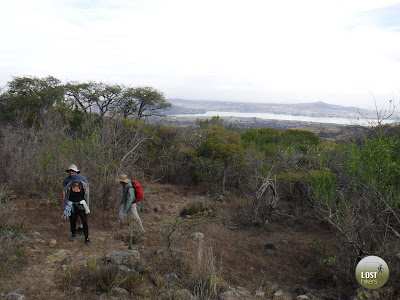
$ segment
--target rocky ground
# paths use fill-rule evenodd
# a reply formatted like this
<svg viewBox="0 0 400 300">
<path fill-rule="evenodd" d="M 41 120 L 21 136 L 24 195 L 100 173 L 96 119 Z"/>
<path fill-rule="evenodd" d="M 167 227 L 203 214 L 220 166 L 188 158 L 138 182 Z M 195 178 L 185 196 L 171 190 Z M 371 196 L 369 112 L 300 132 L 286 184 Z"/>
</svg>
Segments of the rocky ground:
<svg viewBox="0 0 400 300">
<path fill-rule="evenodd" d="M 132 250 L 128 249 L 128 223 L 122 228 L 116 228 L 117 210 L 105 211 L 92 209 L 89 219 L 91 247 L 85 246 L 82 234 L 73 242 L 69 241 L 69 221 L 61 218 L 61 208 L 53 205 L 43 196 L 32 199 L 17 198 L 2 206 L 1 216 L 12 230 L 2 232 L 2 245 L 0 249 L 1 266 L 0 299 L 194 299 L 197 272 L 195 268 L 213 266 L 215 280 L 219 282 L 215 286 L 219 299 L 294 299 L 299 296 L 305 296 L 297 299 L 336 299 L 340 292 L 332 290 L 324 275 L 322 258 L 335 249 L 334 233 L 316 219 L 307 219 L 302 222 L 283 221 L 277 218 L 261 228 L 244 223 L 246 200 L 233 197 L 223 202 L 207 198 L 197 193 L 196 189 L 143 182 L 146 197 L 140 212 L 146 231 L 143 235 L 134 235 Z M 109 291 L 99 285 L 99 277 L 85 281 L 92 270 L 105 263 L 112 264 L 112 254 L 126 253 L 125 260 L 133 260 L 128 265 L 140 278 L 135 289 L 130 289 L 131 293 L 118 290 L 116 283 L 109 282 Z M 165 228 L 170 228 L 184 208 L 199 202 L 213 210 L 212 217 L 193 227 L 171 244 L 172 255 L 167 248 Z M 190 220 L 190 209 L 185 212 L 184 220 Z M 130 250 L 135 252 L 130 259 Z M 11 297 L 13 291 L 16 298 Z M 176 233 L 182 228 L 177 227 Z"/>
</svg>

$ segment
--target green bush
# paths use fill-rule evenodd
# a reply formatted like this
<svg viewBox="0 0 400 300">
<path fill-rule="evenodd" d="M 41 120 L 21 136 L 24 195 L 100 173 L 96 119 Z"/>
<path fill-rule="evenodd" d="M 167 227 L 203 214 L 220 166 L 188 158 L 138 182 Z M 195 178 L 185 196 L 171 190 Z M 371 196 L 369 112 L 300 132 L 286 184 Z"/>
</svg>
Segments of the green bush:
<svg viewBox="0 0 400 300">
<path fill-rule="evenodd" d="M 260 129 L 250 128 L 243 134 L 241 138 L 243 145 L 246 149 L 253 147 L 258 150 L 266 153 L 270 155 L 276 154 L 277 150 L 277 144 L 280 142 L 281 134 L 279 130 L 272 128 L 262 128 Z"/>
<path fill-rule="evenodd" d="M 337 185 L 335 181 L 337 176 L 329 168 L 323 168 L 319 170 L 310 170 L 308 177 L 308 181 L 315 196 L 315 201 L 322 202 L 330 206 L 336 206 L 336 199 Z"/>
<path fill-rule="evenodd" d="M 373 189 L 378 188 L 382 193 L 391 197 L 392 206 L 398 207 L 399 203 L 400 181 L 400 144 L 395 138 L 388 138 L 380 134 L 377 138 L 365 140 L 365 144 L 361 146 L 357 146 L 353 144 L 348 147 L 349 159 L 344 163 L 348 173 L 356 179 L 359 186 L 365 186 L 366 188 Z"/>
</svg>

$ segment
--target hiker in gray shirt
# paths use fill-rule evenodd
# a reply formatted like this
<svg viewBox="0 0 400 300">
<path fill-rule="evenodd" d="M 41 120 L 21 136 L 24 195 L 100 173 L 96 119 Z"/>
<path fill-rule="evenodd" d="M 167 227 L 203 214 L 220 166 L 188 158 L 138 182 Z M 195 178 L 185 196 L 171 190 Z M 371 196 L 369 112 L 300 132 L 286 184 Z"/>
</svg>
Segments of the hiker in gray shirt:
<svg viewBox="0 0 400 300">
<path fill-rule="evenodd" d="M 143 229 L 142 223 L 137 211 L 137 206 L 136 201 L 135 190 L 132 183 L 130 179 L 128 179 L 127 175 L 121 175 L 115 180 L 122 185 L 122 194 L 121 207 L 118 215 L 119 219 L 118 226 L 120 227 L 123 221 L 127 214 L 131 216 L 135 220 L 136 224 L 140 231 L 144 232 L 144 227 Z"/>
</svg>

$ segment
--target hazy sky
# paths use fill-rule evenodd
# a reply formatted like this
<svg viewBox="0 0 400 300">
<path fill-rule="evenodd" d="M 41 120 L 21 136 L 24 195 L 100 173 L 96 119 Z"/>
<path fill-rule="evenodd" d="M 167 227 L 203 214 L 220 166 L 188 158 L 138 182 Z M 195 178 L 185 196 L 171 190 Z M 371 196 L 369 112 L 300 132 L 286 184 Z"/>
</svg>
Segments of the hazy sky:
<svg viewBox="0 0 400 300">
<path fill-rule="evenodd" d="M 328 103 L 370 108 L 374 106 L 374 98 L 380 107 L 392 100 L 400 103 L 400 0 L 178 0 L 0 0 L 1 19 L 0 76 L 0 88 L 15 76 L 31 76 L 43 77 L 51 75 L 63 81 L 92 81 L 124 84 L 132 87 L 148 85 L 161 90 L 167 98 L 175 98 L 234 101 L 293 103 L 323 101 Z"/>
</svg>

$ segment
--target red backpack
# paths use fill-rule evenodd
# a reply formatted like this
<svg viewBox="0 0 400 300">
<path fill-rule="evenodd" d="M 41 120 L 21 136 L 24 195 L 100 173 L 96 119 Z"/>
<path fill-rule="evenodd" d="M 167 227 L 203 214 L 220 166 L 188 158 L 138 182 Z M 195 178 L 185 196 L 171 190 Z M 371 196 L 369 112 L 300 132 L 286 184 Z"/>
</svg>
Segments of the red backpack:
<svg viewBox="0 0 400 300">
<path fill-rule="evenodd" d="M 134 188 L 136 198 L 136 202 L 138 202 L 142 200 L 143 198 L 143 189 L 140 184 L 137 180 L 133 180 L 131 181 Z"/>
</svg>

